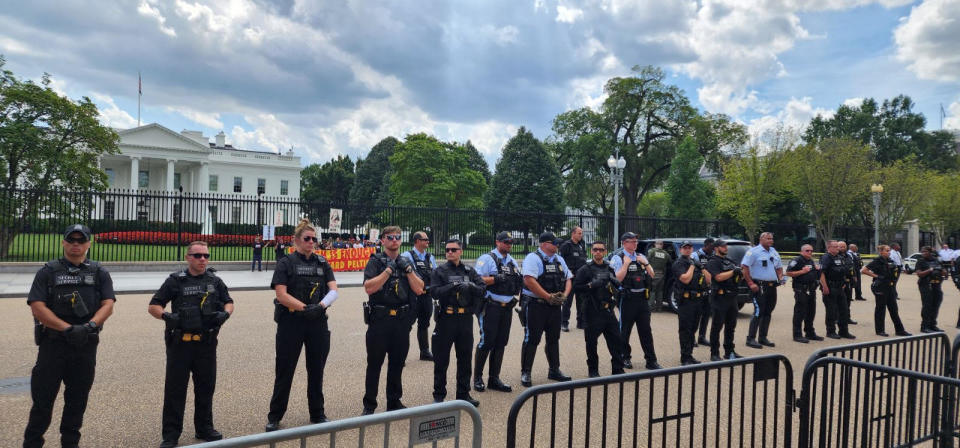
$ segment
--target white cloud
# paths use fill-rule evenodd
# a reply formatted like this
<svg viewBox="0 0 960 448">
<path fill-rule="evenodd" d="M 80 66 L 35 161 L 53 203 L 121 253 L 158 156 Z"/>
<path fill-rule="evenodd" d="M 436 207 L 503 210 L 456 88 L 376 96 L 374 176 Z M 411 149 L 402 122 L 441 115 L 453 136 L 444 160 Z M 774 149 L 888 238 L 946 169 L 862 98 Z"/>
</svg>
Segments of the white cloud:
<svg viewBox="0 0 960 448">
<path fill-rule="evenodd" d="M 781 126 L 794 129 L 802 132 L 809 123 L 811 119 L 819 115 L 825 118 L 831 118 L 835 111 L 823 108 L 817 108 L 813 106 L 811 97 L 804 97 L 799 99 L 795 98 L 791 98 L 787 103 L 777 114 L 764 116 L 751 120 L 748 124 L 749 133 L 756 138 L 776 129 Z"/>
<path fill-rule="evenodd" d="M 176 37 L 176 32 L 173 28 L 166 26 L 166 17 L 162 14 L 158 8 L 152 5 L 146 0 L 141 0 L 141 1 L 137 9 L 138 13 L 142 15 L 153 19 L 156 21 L 161 32 L 171 37 Z"/>
<path fill-rule="evenodd" d="M 118 107 L 112 97 L 102 94 L 94 92 L 89 95 L 97 104 L 101 122 L 106 126 L 121 129 L 129 129 L 137 126 L 137 120 L 128 113 Z"/>
<path fill-rule="evenodd" d="M 909 16 L 902 20 L 894 32 L 894 39 L 897 44 L 897 59 L 907 64 L 908 69 L 916 74 L 919 78 L 951 82 L 960 81 L 960 17 L 960 0 L 924 0 L 920 5 L 913 7 Z"/>
<path fill-rule="evenodd" d="M 854 98 L 850 98 L 843 101 L 842 104 L 849 107 L 855 107 L 853 108 L 859 107 L 861 106 L 864 100 L 864 98 L 860 97 L 856 97 Z"/>
<path fill-rule="evenodd" d="M 947 109 L 947 116 L 944 121 L 943 125 L 945 129 L 960 130 L 960 98 L 958 100 L 950 104 Z"/>
<path fill-rule="evenodd" d="M 555 20 L 561 23 L 573 23 L 582 18 L 584 14 L 583 10 L 578 8 L 565 6 L 566 5 L 557 5 L 556 9 L 557 13 Z"/>
<path fill-rule="evenodd" d="M 179 107 L 167 107 L 168 111 L 177 113 L 196 123 L 209 128 L 218 129 L 223 129 L 223 124 L 220 120 L 220 113 L 209 113 L 197 111 L 189 108 Z"/>
<path fill-rule="evenodd" d="M 35 50 L 28 45 L 18 40 L 3 36 L 0 36 L 0 54 L 4 53 L 7 54 L 34 54 Z"/>
</svg>

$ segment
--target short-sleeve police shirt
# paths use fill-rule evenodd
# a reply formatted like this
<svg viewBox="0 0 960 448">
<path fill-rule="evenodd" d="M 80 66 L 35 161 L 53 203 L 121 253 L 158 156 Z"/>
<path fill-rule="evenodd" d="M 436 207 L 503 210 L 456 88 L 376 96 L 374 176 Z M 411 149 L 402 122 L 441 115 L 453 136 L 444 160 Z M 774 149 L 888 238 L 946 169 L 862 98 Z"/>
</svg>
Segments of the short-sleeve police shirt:
<svg viewBox="0 0 960 448">
<path fill-rule="evenodd" d="M 494 276 L 498 274 L 497 270 L 495 257 L 501 261 L 505 265 L 512 265 L 516 266 L 516 262 L 509 253 L 505 257 L 501 258 L 495 249 L 490 252 L 481 256 L 477 259 L 475 269 L 478 275 L 482 277 L 490 276 Z M 488 289 L 486 293 L 487 296 L 499 302 L 507 303 L 513 300 L 513 296 L 501 295 L 492 293 Z"/>
<path fill-rule="evenodd" d="M 36 274 L 27 298 L 27 303 L 38 302 L 47 302 L 51 280 L 52 270 L 45 265 Z M 105 267 L 101 266 L 98 270 L 98 277 L 97 281 L 100 288 L 100 297 L 104 300 L 112 300 L 116 301 L 115 292 L 113 288 L 112 279 L 109 273 Z"/>
<path fill-rule="evenodd" d="M 546 258 L 547 262 L 553 263 L 558 260 L 565 274 L 564 278 L 569 280 L 573 276 L 562 257 L 557 254 L 549 257 L 539 249 L 535 252 L 529 253 L 525 258 L 522 265 L 522 275 L 537 278 L 543 273 L 544 268 L 541 256 Z M 536 296 L 529 290 L 523 287 L 522 294 L 530 296 Z"/>
<path fill-rule="evenodd" d="M 776 270 L 782 268 L 781 259 L 776 250 L 772 246 L 767 251 L 760 244 L 748 250 L 741 262 L 741 265 L 748 267 L 750 276 L 753 280 L 766 281 L 778 281 Z"/>
</svg>

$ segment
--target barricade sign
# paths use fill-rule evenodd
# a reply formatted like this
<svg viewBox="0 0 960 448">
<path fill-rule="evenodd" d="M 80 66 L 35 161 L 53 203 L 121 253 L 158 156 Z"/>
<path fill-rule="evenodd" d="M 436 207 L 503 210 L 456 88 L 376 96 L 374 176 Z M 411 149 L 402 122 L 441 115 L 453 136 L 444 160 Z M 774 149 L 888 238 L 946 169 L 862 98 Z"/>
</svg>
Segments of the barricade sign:
<svg viewBox="0 0 960 448">
<path fill-rule="evenodd" d="M 459 412 L 449 412 L 449 413 L 429 415 L 410 419 L 409 440 L 409 446 L 414 446 L 418 444 L 438 441 L 450 438 L 456 438 L 459 434 Z"/>
</svg>

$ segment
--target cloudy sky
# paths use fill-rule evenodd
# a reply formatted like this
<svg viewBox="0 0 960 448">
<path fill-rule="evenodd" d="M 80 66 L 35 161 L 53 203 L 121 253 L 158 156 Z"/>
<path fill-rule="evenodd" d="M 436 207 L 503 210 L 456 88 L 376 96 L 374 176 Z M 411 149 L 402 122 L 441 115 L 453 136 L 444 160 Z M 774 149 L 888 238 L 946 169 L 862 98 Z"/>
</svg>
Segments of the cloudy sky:
<svg viewBox="0 0 960 448">
<path fill-rule="evenodd" d="M 104 123 L 123 129 L 137 125 L 137 72 L 143 77 L 142 119 L 177 130 L 196 129 L 211 137 L 222 129 L 237 148 L 275 151 L 293 148 L 309 163 L 326 161 L 337 154 L 363 155 L 381 138 L 425 131 L 446 140 L 472 141 L 493 165 L 504 142 L 522 125 L 541 138 L 549 136 L 552 117 L 568 109 L 601 104 L 603 83 L 611 77 L 629 75 L 632 65 L 660 65 L 700 110 L 725 113 L 759 131 L 780 121 L 795 125 L 864 97 L 888 98 L 903 92 L 913 97 L 932 130 L 940 127 L 940 105 L 947 111 L 946 127 L 960 128 L 960 0 L 589 0 L 581 2 L 548 0 L 422 0 L 418 1 L 208 0 L 47 1 L 39 0 L 0 10 L 0 52 L 17 76 L 36 79 L 45 71 L 53 75 L 55 88 L 71 97 L 90 96 L 100 107 Z"/>
</svg>

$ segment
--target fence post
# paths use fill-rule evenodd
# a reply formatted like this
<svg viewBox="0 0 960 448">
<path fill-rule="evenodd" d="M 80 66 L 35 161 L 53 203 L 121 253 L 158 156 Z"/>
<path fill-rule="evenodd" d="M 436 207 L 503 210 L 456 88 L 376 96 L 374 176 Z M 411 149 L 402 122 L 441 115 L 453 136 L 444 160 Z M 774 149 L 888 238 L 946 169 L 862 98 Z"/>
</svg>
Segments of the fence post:
<svg viewBox="0 0 960 448">
<path fill-rule="evenodd" d="M 182 257 L 182 236 L 183 210 L 183 190 L 182 185 L 178 189 L 178 204 L 179 212 L 176 217 L 177 221 L 177 260 L 180 260 Z"/>
</svg>

